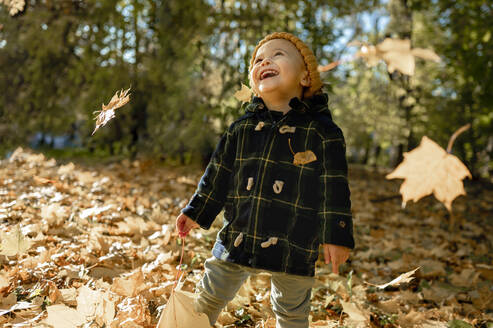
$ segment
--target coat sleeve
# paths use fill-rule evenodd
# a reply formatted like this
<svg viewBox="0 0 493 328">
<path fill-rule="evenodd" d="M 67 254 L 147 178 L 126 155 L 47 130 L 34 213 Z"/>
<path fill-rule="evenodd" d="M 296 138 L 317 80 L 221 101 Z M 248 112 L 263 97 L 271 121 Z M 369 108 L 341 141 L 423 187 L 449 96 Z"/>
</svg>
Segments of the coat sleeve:
<svg viewBox="0 0 493 328">
<path fill-rule="evenodd" d="M 233 130 L 234 122 L 222 135 L 216 147 L 194 194 L 187 205 L 180 211 L 182 212 L 205 229 L 209 229 L 215 218 L 223 208 L 228 190 L 230 178 L 233 170 L 233 165 L 236 154 L 236 141 L 234 137 Z"/>
<path fill-rule="evenodd" d="M 321 202 L 318 214 L 321 226 L 320 233 L 320 244 L 334 244 L 354 248 L 353 227 L 351 208 L 350 193 L 347 176 L 348 168 L 346 158 L 346 151 L 345 140 L 342 131 L 339 127 L 335 127 L 326 132 L 322 138 L 320 146 L 321 164 L 321 170 L 319 179 L 321 195 Z"/>
</svg>

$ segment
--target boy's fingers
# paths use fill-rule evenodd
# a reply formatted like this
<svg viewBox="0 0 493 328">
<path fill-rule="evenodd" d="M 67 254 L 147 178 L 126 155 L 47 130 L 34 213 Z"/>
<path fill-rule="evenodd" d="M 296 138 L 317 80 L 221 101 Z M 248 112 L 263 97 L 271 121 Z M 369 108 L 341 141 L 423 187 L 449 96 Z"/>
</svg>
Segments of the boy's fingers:
<svg viewBox="0 0 493 328">
<path fill-rule="evenodd" d="M 339 263 L 334 256 L 332 259 L 332 272 L 336 274 L 339 274 Z"/>
<path fill-rule="evenodd" d="M 187 223 L 186 228 L 189 230 L 193 229 L 191 228 L 196 228 L 196 224 L 195 222 L 191 220 L 187 220 Z"/>
<path fill-rule="evenodd" d="M 329 264 L 331 260 L 330 251 L 329 253 L 329 248 L 328 246 L 324 246 L 324 253 L 325 263 L 328 264 Z"/>
<path fill-rule="evenodd" d="M 186 221 L 182 219 L 181 219 L 177 221 L 177 226 L 178 230 L 182 231 L 185 227 L 186 225 Z"/>
<path fill-rule="evenodd" d="M 182 216 L 181 216 L 177 219 L 176 223 L 176 227 L 180 235 L 183 234 L 187 234 L 189 229 L 187 226 L 187 219 Z"/>
</svg>

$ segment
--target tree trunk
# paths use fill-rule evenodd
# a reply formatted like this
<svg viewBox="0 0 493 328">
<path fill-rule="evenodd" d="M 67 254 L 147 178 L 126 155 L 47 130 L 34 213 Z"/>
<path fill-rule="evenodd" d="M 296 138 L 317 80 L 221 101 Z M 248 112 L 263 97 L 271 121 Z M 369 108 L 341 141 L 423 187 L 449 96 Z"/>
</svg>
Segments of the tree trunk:
<svg viewBox="0 0 493 328">
<path fill-rule="evenodd" d="M 400 39 L 409 39 L 412 47 L 412 39 L 413 17 L 412 9 L 409 7 L 408 0 L 390 0 L 388 5 L 391 18 L 391 21 L 387 28 L 388 32 L 386 36 L 389 37 L 396 37 Z M 405 94 L 399 98 L 399 106 L 404 116 L 408 133 L 406 137 L 407 141 L 407 150 L 409 151 L 416 147 L 417 143 L 414 136 L 413 129 L 413 116 L 414 102 L 410 102 L 409 99 L 414 95 L 414 90 L 411 86 L 410 77 L 395 71 L 391 74 L 389 74 L 390 79 L 406 92 Z"/>
</svg>

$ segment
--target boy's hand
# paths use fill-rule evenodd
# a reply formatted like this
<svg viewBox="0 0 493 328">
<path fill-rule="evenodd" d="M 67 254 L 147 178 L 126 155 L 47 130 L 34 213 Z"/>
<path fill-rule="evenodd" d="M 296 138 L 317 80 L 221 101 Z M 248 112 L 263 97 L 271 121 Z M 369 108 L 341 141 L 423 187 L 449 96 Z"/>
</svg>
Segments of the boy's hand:
<svg viewBox="0 0 493 328">
<path fill-rule="evenodd" d="M 198 228 L 199 226 L 196 222 L 190 219 L 189 217 L 182 213 L 180 213 L 176 220 L 176 229 L 178 230 L 179 234 L 180 237 L 184 237 L 188 234 L 190 230 L 194 228 Z"/>
<path fill-rule="evenodd" d="M 332 261 L 332 272 L 338 274 L 339 272 L 339 265 L 345 263 L 349 256 L 350 248 L 333 244 L 323 244 L 324 251 L 325 263 L 328 264 Z"/>
</svg>

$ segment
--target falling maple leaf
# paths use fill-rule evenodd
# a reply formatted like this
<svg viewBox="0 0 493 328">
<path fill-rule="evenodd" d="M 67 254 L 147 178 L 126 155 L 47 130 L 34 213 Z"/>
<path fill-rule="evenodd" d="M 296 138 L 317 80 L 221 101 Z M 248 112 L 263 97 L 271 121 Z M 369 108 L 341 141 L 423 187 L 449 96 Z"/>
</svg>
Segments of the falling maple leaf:
<svg viewBox="0 0 493 328">
<path fill-rule="evenodd" d="M 3 4 L 9 9 L 9 13 L 12 17 L 13 16 L 20 12 L 24 10 L 25 4 L 25 0 L 0 0 L 0 4 L 4 3 Z"/>
<path fill-rule="evenodd" d="M 466 177 L 471 178 L 471 174 L 465 165 L 456 157 L 448 153 L 436 143 L 424 135 L 419 146 L 411 151 L 404 153 L 404 161 L 398 165 L 396 169 L 386 176 L 387 179 L 401 178 L 405 180 L 400 188 L 400 192 L 403 198 L 403 208 L 409 200 L 417 201 L 422 198 L 433 193 L 436 198 L 445 205 L 448 210 L 451 211 L 451 205 L 454 199 L 460 195 L 466 195 L 462 181 Z"/>
<path fill-rule="evenodd" d="M 238 90 L 234 95 L 236 99 L 243 102 L 247 102 L 251 99 L 252 93 L 253 93 L 249 87 L 242 83 L 241 90 Z"/>
<path fill-rule="evenodd" d="M 329 63 L 328 65 L 323 66 L 319 65 L 317 68 L 318 71 L 321 72 L 325 72 L 331 70 L 336 67 L 344 61 L 340 60 L 337 60 L 337 61 Z"/>
<path fill-rule="evenodd" d="M 413 75 L 415 67 L 415 57 L 419 57 L 426 60 L 431 60 L 436 62 L 440 62 L 440 57 L 430 49 L 416 48 L 411 49 L 411 43 L 409 39 L 402 40 L 398 39 L 386 38 L 384 41 L 375 46 L 366 44 L 358 41 L 353 41 L 348 45 L 355 45 L 361 47 L 356 56 L 364 59 L 368 66 L 375 66 L 382 59 L 387 65 L 387 70 L 391 73 L 397 70 L 406 75 Z"/>
<path fill-rule="evenodd" d="M 0 254 L 7 256 L 13 256 L 18 254 L 22 254 L 30 248 L 32 244 L 31 240 L 23 235 L 18 224 L 14 229 L 14 230 L 9 233 L 1 233 L 1 246 L 0 244 L 1 249 Z"/>
<path fill-rule="evenodd" d="M 102 104 L 102 111 L 96 111 L 93 113 L 99 113 L 95 118 L 96 122 L 96 126 L 92 134 L 92 135 L 102 126 L 106 125 L 111 119 L 115 117 L 115 110 L 123 106 L 129 102 L 130 98 L 129 92 L 130 88 L 126 90 L 120 90 L 120 94 L 118 94 L 118 91 L 116 92 L 110 101 L 107 105 Z"/>
<path fill-rule="evenodd" d="M 430 60 L 436 62 L 440 62 L 440 57 L 433 51 L 429 49 L 419 48 L 411 48 L 411 44 L 409 39 L 402 40 L 398 39 L 386 38 L 384 41 L 375 46 L 359 41 L 353 41 L 348 44 L 348 46 L 359 46 L 360 49 L 353 58 L 346 60 L 339 60 L 324 66 L 318 66 L 318 71 L 321 72 L 329 71 L 342 63 L 350 61 L 360 57 L 364 59 L 368 66 L 372 67 L 378 64 L 381 59 L 387 64 L 387 70 L 391 73 L 397 70 L 406 75 L 414 75 L 415 65 L 415 57 L 419 57 L 426 60 Z"/>
<path fill-rule="evenodd" d="M 366 282 L 368 284 L 376 287 L 381 289 L 385 289 L 388 286 L 397 286 L 403 283 L 405 283 L 409 282 L 415 278 L 411 276 L 421 267 L 417 267 L 417 268 L 408 272 L 402 274 L 398 276 L 398 277 L 387 283 L 379 285 L 376 285 Z"/>
</svg>

